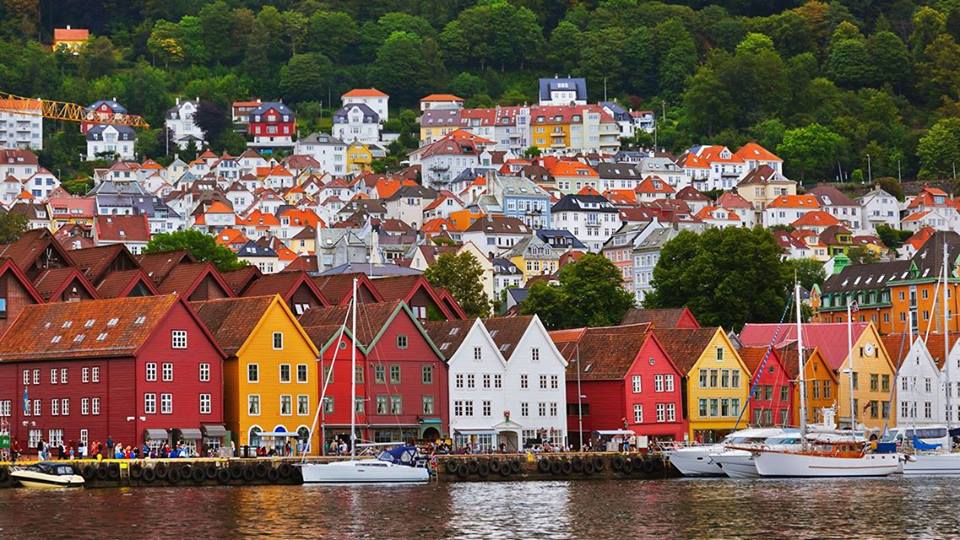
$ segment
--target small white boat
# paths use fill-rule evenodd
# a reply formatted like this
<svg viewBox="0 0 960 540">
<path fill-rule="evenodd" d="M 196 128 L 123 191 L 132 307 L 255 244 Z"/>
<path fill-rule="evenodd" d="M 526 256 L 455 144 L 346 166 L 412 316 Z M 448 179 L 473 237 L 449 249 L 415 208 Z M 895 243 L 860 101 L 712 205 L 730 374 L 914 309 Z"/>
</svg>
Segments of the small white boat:
<svg viewBox="0 0 960 540">
<path fill-rule="evenodd" d="M 902 455 L 896 453 L 884 454 L 857 452 L 846 453 L 836 452 L 758 450 L 753 457 L 759 474 L 764 477 L 884 477 L 898 472 Z"/>
<path fill-rule="evenodd" d="M 669 461 L 679 472 L 685 476 L 703 477 L 708 476 L 725 476 L 724 472 L 717 462 L 713 460 L 710 456 L 721 454 L 730 444 L 743 445 L 756 444 L 761 442 L 771 435 L 770 429 L 749 428 L 728 434 L 721 442 L 712 444 L 675 447 L 666 451 Z M 779 428 L 776 432 L 783 432 Z"/>
<path fill-rule="evenodd" d="M 754 461 L 754 455 L 748 447 L 727 447 L 723 452 L 716 454 L 711 454 L 710 458 L 719 465 L 723 472 L 729 477 L 737 479 L 752 479 L 761 477 L 756 468 Z M 758 446 L 780 449 L 799 449 L 802 445 L 799 430 L 771 429 L 771 435 Z"/>
<path fill-rule="evenodd" d="M 944 453 L 921 453 L 910 455 L 909 454 L 903 464 L 903 476 L 960 476 L 960 453 Z"/>
<path fill-rule="evenodd" d="M 387 462 L 377 459 L 343 461 L 320 464 L 313 463 L 301 465 L 304 484 L 421 484 L 429 482 L 430 474 L 427 468 Z"/>
<path fill-rule="evenodd" d="M 83 487 L 85 482 L 83 477 L 75 472 L 72 466 L 68 464 L 52 462 L 41 462 L 26 467 L 13 470 L 10 475 L 12 479 L 17 480 L 22 486 L 30 488 L 60 488 Z"/>
</svg>

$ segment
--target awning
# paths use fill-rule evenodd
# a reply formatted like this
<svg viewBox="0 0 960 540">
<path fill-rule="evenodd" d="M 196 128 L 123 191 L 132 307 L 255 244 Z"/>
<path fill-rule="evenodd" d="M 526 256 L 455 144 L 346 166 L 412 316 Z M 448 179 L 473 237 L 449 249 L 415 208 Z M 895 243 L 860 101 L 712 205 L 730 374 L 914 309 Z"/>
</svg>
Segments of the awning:
<svg viewBox="0 0 960 540">
<path fill-rule="evenodd" d="M 491 434 L 495 434 L 495 430 L 487 428 L 485 429 L 464 429 L 454 428 L 454 432 L 463 435 L 472 435 Z"/>
<path fill-rule="evenodd" d="M 201 440 L 202 438 L 201 430 L 196 428 L 181 428 L 176 430 L 179 434 L 180 438 L 187 440 Z"/>
<path fill-rule="evenodd" d="M 604 436 L 615 436 L 619 435 L 624 436 L 633 436 L 637 434 L 631 430 L 597 430 L 592 433 L 597 435 Z"/>
<path fill-rule="evenodd" d="M 160 441 L 160 440 L 164 441 L 168 440 L 169 436 L 167 430 L 163 429 L 145 429 L 145 439 L 148 440 Z"/>
<path fill-rule="evenodd" d="M 424 419 L 420 419 L 420 424 L 442 424 L 442 419 L 438 418 L 422 418 Z"/>
<path fill-rule="evenodd" d="M 222 438 L 226 436 L 227 432 L 224 425 L 217 424 L 205 424 L 200 427 L 205 437 L 212 438 Z"/>
<path fill-rule="evenodd" d="M 288 437 L 295 438 L 299 436 L 297 432 L 261 432 L 257 434 L 260 437 L 268 437 L 281 438 Z"/>
</svg>

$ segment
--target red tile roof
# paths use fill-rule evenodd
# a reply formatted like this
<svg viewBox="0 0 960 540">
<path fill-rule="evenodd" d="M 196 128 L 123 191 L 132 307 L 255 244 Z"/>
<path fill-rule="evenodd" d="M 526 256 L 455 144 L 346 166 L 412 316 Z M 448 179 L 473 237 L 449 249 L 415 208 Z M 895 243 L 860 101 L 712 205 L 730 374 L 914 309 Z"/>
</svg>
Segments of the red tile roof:
<svg viewBox="0 0 960 540">
<path fill-rule="evenodd" d="M 58 302 L 59 298 L 70 285 L 75 283 L 86 291 L 87 295 L 94 299 L 98 298 L 98 293 L 94 287 L 81 273 L 76 267 L 65 267 L 43 270 L 34 280 L 34 285 L 45 301 L 49 301 Z"/>
<path fill-rule="evenodd" d="M 819 348 L 824 359 L 832 369 L 837 370 L 842 366 L 848 354 L 847 345 L 847 323 L 805 323 L 802 328 L 804 347 Z M 788 343 L 796 341 L 796 324 L 756 323 L 747 323 L 740 334 L 739 339 L 744 346 L 765 346 L 772 342 L 779 347 Z M 867 328 L 869 323 L 862 323 L 855 322 L 851 325 L 854 343 Z"/>
<path fill-rule="evenodd" d="M 403 305 L 402 301 L 394 301 L 369 304 L 365 303 L 358 303 L 357 310 L 357 340 L 361 345 L 369 346 L 372 340 Z M 300 324 L 306 329 L 316 326 L 340 326 L 347 320 L 351 308 L 347 305 L 334 306 L 307 310 L 299 319 Z M 315 343 L 319 349 L 324 343 Z"/>
<path fill-rule="evenodd" d="M 145 253 L 138 256 L 138 263 L 151 280 L 156 284 L 164 280 L 171 270 L 181 263 L 191 263 L 197 261 L 186 250 L 178 250 L 172 251 L 153 253 Z"/>
<path fill-rule="evenodd" d="M 513 353 L 517 350 L 517 345 L 531 323 L 533 318 L 532 316 L 519 316 L 517 317 L 508 317 L 488 318 L 483 321 L 484 325 L 490 334 L 497 346 L 502 356 L 509 361 Z"/>
<path fill-rule="evenodd" d="M 321 292 L 331 303 L 342 304 L 348 303 L 352 294 L 352 281 L 355 276 L 358 280 L 358 296 L 361 289 L 365 290 L 377 301 L 381 302 L 385 300 L 378 288 L 365 274 L 354 273 L 356 274 L 341 274 L 325 276 L 317 276 L 312 278 L 317 287 Z"/>
<path fill-rule="evenodd" d="M 196 302 L 190 302 L 191 306 L 209 330 L 222 349 L 229 355 L 235 355 L 247 340 L 257 325 L 274 302 L 277 296 L 267 295 L 250 297 L 221 299 Z"/>
<path fill-rule="evenodd" d="M 248 265 L 235 270 L 221 273 L 221 277 L 231 288 L 236 295 L 240 295 L 251 283 L 263 276 L 259 269 L 253 265 Z"/>
<path fill-rule="evenodd" d="M 177 293 L 185 298 L 189 298 L 206 277 L 210 277 L 221 287 L 226 295 L 233 296 L 232 288 L 224 281 L 214 266 L 208 262 L 181 264 L 174 267 L 157 287 L 161 294 Z"/>
<path fill-rule="evenodd" d="M 630 325 L 644 323 L 650 323 L 655 328 L 675 328 L 680 327 L 686 317 L 693 321 L 693 324 L 698 325 L 696 319 L 687 307 L 682 308 L 662 308 L 658 309 L 644 308 L 630 308 L 624 316 L 621 325 Z"/>
<path fill-rule="evenodd" d="M 562 341 L 555 341 L 561 353 L 567 361 L 567 378 L 577 377 L 585 381 L 612 380 L 623 380 L 646 341 L 653 335 L 648 324 L 614 327 L 602 327 L 582 329 L 579 335 L 570 335 L 558 334 L 557 338 Z"/>
<path fill-rule="evenodd" d="M 139 282 L 147 288 L 151 295 L 155 295 L 159 294 L 152 280 L 140 269 L 113 272 L 106 275 L 97 287 L 98 295 L 102 298 L 115 298 L 127 296 Z"/>
<path fill-rule="evenodd" d="M 388 97 L 388 95 L 383 92 L 378 90 L 375 88 L 356 88 L 358 89 L 353 89 L 343 94 L 342 97 Z"/>
<path fill-rule="evenodd" d="M 716 326 L 696 329 L 677 329 L 657 328 L 653 331 L 659 341 L 681 373 L 688 374 L 718 331 Z"/>
<path fill-rule="evenodd" d="M 54 28 L 54 43 L 66 41 L 86 41 L 89 37 L 89 29 L 73 28 Z"/>
<path fill-rule="evenodd" d="M 120 242 L 149 242 L 151 236 L 149 224 L 146 215 L 138 215 L 126 216 L 113 215 L 109 216 L 96 216 L 94 225 L 96 237 L 101 240 Z"/>
<path fill-rule="evenodd" d="M 302 287 L 307 287 L 321 305 L 330 305 L 331 303 L 326 299 L 307 273 L 303 271 L 286 271 L 278 273 L 264 275 L 250 284 L 243 292 L 243 297 L 279 294 L 284 300 L 289 301 L 294 293 Z"/>
</svg>

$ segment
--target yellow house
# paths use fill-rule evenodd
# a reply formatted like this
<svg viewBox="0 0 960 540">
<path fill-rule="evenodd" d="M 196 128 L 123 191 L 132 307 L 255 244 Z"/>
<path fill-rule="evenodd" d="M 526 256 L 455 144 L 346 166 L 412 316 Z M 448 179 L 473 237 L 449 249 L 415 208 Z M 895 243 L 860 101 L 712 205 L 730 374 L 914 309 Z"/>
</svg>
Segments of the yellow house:
<svg viewBox="0 0 960 540">
<path fill-rule="evenodd" d="M 348 146 L 346 160 L 346 169 L 347 173 L 362 173 L 372 170 L 373 155 L 369 148 L 364 144 L 355 141 Z"/>
<path fill-rule="evenodd" d="M 280 295 L 239 298 L 231 298 L 190 303 L 228 356 L 224 364 L 224 412 L 225 422 L 238 448 L 245 446 L 264 447 L 281 451 L 288 442 L 293 452 L 304 451 L 309 440 L 310 454 L 319 454 L 319 436 L 310 432 L 318 401 L 317 359 L 319 352 Z"/>
<path fill-rule="evenodd" d="M 679 370 L 684 373 L 686 388 L 686 416 L 689 422 L 688 437 L 692 440 L 708 442 L 718 440 L 731 431 L 745 428 L 750 420 L 746 414 L 741 414 L 747 403 L 750 381 L 750 373 L 721 327 L 691 329 L 655 328 L 654 333 Z"/>
<path fill-rule="evenodd" d="M 768 204 L 781 195 L 797 195 L 797 183 L 784 177 L 768 166 L 763 166 L 752 170 L 736 185 L 736 193 L 752 204 L 754 208 L 759 210 L 765 208 Z"/>
<path fill-rule="evenodd" d="M 563 112 L 562 107 L 539 107 L 531 111 L 531 144 L 539 149 L 566 148 L 570 146 L 570 117 Z"/>
<path fill-rule="evenodd" d="M 531 277 L 555 274 L 559 268 L 559 260 L 562 252 L 541 239 L 538 235 L 534 234 L 518 242 L 503 256 L 512 262 L 522 272 L 524 285 Z"/>
</svg>

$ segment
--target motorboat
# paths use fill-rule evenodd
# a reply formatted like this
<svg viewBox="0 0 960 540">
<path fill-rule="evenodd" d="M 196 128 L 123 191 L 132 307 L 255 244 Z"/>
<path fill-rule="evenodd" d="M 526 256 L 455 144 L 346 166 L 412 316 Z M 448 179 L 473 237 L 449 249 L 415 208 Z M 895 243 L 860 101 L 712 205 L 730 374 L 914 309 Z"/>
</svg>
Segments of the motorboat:
<svg viewBox="0 0 960 540">
<path fill-rule="evenodd" d="M 750 445 L 727 446 L 724 451 L 717 454 L 710 454 L 711 460 L 718 465 L 726 476 L 737 479 L 751 479 L 760 477 L 754 462 L 754 455 Z M 756 446 L 761 447 L 788 449 L 799 449 L 802 445 L 800 431 L 796 429 L 777 429 L 777 431 Z"/>
<path fill-rule="evenodd" d="M 902 466 L 902 471 L 905 476 L 960 476 L 960 453 L 952 452 L 949 430 L 946 425 L 927 425 L 923 426 L 897 427 L 887 431 L 881 442 L 891 443 L 912 448 L 913 452 L 907 455 Z"/>
<path fill-rule="evenodd" d="M 430 473 L 425 460 L 419 457 L 416 448 L 412 446 L 400 446 L 383 452 L 376 459 L 355 459 L 320 464 L 318 463 L 302 464 L 303 483 L 308 484 L 420 484 L 430 482 Z"/>
<path fill-rule="evenodd" d="M 11 478 L 18 481 L 22 486 L 30 488 L 62 488 L 83 487 L 85 483 L 83 476 L 76 473 L 72 466 L 68 464 L 55 462 L 39 462 L 26 467 L 14 469 L 10 474 Z"/>
<path fill-rule="evenodd" d="M 684 476 L 702 477 L 711 476 L 725 476 L 724 470 L 710 456 L 722 453 L 728 445 L 747 445 L 761 443 L 772 434 L 770 428 L 750 428 L 730 433 L 720 443 L 683 446 L 678 446 L 665 450 L 671 464 Z"/>
</svg>

